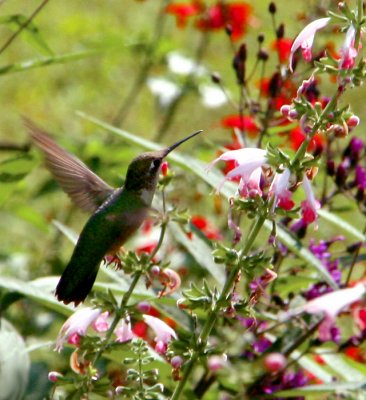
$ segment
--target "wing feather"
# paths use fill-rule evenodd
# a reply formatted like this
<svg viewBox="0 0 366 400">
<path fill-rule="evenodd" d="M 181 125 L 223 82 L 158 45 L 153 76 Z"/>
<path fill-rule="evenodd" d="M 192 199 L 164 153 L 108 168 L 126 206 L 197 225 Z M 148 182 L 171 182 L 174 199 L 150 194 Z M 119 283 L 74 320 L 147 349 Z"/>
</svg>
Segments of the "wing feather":
<svg viewBox="0 0 366 400">
<path fill-rule="evenodd" d="M 24 117 L 24 123 L 31 137 L 33 144 L 44 153 L 46 165 L 54 178 L 66 193 L 68 194 L 75 204 L 85 211 L 91 213 L 95 212 L 97 209 L 115 190 L 103 180 L 89 169 L 85 164 L 55 143 L 48 133 L 42 129 L 29 119 Z"/>
</svg>

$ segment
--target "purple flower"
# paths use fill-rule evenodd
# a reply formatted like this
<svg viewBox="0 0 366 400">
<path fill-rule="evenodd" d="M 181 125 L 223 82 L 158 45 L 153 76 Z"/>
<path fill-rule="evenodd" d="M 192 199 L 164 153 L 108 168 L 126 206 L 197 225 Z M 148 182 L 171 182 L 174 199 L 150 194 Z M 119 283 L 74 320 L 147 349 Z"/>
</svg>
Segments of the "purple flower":
<svg viewBox="0 0 366 400">
<path fill-rule="evenodd" d="M 363 190 L 366 189 L 366 169 L 363 167 L 359 165 L 357 165 L 355 171 L 355 182 L 358 188 Z"/>
</svg>

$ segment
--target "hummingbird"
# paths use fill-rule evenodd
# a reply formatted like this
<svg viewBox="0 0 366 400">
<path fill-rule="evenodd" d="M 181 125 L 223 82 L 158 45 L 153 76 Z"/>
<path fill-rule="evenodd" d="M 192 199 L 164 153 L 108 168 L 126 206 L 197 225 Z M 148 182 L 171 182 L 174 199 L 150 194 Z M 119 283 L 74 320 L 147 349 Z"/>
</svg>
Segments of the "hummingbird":
<svg viewBox="0 0 366 400">
<path fill-rule="evenodd" d="M 137 230 L 148 215 L 157 185 L 161 165 L 165 157 L 178 146 L 202 132 L 198 131 L 164 149 L 143 153 L 134 158 L 128 167 L 124 185 L 118 188 L 113 188 L 93 172 L 81 161 L 56 144 L 49 134 L 29 119 L 24 117 L 24 123 L 30 135 L 32 142 L 44 155 L 46 166 L 60 186 L 69 196 L 73 202 L 83 210 L 91 214 L 80 234 L 70 260 L 63 273 L 56 288 L 55 294 L 58 300 L 66 304 L 74 302 L 75 306 L 84 301 L 90 292 L 96 279 L 100 264 L 104 257 L 108 255 L 115 256 L 120 248 Z"/>
</svg>

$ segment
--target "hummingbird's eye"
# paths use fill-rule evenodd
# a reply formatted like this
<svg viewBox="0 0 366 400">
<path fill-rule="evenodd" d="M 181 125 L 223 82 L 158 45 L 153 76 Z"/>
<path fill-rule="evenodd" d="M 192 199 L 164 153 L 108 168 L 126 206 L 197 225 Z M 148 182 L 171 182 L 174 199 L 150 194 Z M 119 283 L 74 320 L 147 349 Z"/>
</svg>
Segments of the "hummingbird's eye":
<svg viewBox="0 0 366 400">
<path fill-rule="evenodd" d="M 155 173 L 157 171 L 161 164 L 161 160 L 160 159 L 156 159 L 154 160 L 153 160 L 150 166 L 150 172 Z"/>
</svg>

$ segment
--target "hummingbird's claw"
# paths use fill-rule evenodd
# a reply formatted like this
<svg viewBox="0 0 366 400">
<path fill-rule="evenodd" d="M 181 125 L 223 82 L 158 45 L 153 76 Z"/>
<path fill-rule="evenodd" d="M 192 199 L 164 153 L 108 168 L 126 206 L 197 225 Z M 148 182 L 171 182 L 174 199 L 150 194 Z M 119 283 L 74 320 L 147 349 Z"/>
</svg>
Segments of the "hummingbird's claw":
<svg viewBox="0 0 366 400">
<path fill-rule="evenodd" d="M 117 254 L 113 254 L 115 255 L 106 255 L 103 259 L 103 261 L 107 267 L 111 265 L 112 264 L 114 264 L 117 270 L 122 268 L 122 264 L 121 260 Z"/>
</svg>

